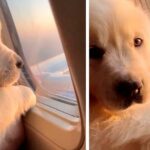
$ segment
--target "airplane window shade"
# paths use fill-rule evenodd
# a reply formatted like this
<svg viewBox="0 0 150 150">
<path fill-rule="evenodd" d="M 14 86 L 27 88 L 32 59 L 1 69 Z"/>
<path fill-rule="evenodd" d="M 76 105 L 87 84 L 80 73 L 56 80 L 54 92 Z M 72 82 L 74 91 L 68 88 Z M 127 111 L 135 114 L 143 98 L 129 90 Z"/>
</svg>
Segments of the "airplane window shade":
<svg viewBox="0 0 150 150">
<path fill-rule="evenodd" d="M 14 0 L 7 0 L 8 5 L 12 15 L 18 34 L 23 50 L 26 60 L 35 79 L 37 83 L 36 90 L 38 95 L 41 95 L 47 97 L 51 96 L 58 100 L 65 101 L 71 104 L 76 104 L 77 106 L 76 98 L 69 71 L 63 49 L 57 29 L 53 15 L 51 10 L 49 4 L 48 0 L 22 0 L 18 1 Z"/>
</svg>

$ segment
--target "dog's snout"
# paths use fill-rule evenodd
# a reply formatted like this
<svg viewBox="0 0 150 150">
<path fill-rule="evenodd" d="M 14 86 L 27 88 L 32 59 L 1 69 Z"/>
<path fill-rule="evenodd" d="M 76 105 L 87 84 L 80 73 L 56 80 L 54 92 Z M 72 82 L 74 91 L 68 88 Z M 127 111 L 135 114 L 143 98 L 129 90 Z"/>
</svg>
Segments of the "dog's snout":
<svg viewBox="0 0 150 150">
<path fill-rule="evenodd" d="M 142 82 L 136 81 L 122 81 L 118 82 L 118 83 L 116 87 L 117 94 L 118 94 L 124 98 L 127 99 L 132 100 L 138 102 L 142 101 L 141 100 L 141 96 Z"/>
<path fill-rule="evenodd" d="M 17 55 L 16 62 L 16 66 L 19 70 L 20 69 L 22 68 L 24 64 L 23 65 L 23 60 L 18 56 Z"/>
</svg>

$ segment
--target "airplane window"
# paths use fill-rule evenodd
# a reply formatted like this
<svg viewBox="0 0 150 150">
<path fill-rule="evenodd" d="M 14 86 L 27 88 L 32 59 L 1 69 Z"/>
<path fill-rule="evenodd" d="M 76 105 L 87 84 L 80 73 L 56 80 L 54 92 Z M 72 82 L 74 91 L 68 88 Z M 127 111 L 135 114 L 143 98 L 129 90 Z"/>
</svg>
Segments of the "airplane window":
<svg viewBox="0 0 150 150">
<path fill-rule="evenodd" d="M 60 100 L 64 100 L 71 104 L 77 105 L 75 93 L 73 87 L 72 82 L 67 64 L 63 49 L 57 29 L 55 22 L 48 0 L 18 0 L 20 1 L 12 0 L 7 0 L 8 5 L 16 27 L 18 34 L 23 50 L 26 60 L 37 82 L 36 89 L 37 87 L 37 93 L 47 97 L 51 96 Z M 75 115 L 78 116 L 78 114 Z"/>
</svg>

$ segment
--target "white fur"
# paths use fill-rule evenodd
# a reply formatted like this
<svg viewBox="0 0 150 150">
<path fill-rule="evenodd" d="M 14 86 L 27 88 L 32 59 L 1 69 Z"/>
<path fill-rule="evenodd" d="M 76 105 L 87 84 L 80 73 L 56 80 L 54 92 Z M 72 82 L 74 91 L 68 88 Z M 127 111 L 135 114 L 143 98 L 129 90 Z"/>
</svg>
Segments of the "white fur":
<svg viewBox="0 0 150 150">
<path fill-rule="evenodd" d="M 148 16 L 141 8 L 137 7 L 131 2 L 127 0 L 90 0 L 90 44 L 99 46 L 105 48 L 105 55 L 103 60 L 90 60 L 90 91 L 91 97 L 90 101 L 91 105 L 90 112 L 90 146 L 91 150 L 149 150 L 150 148 L 150 58 L 150 24 Z M 142 90 L 144 96 L 142 104 L 133 104 L 128 109 L 123 110 L 122 105 L 122 99 L 115 94 L 113 90 L 113 84 L 119 79 L 123 79 L 129 76 L 137 80 L 144 80 L 144 85 Z M 133 40 L 135 37 L 139 37 L 143 39 L 143 45 L 136 49 L 133 45 Z"/>
<path fill-rule="evenodd" d="M 13 86 L 14 83 L 19 79 L 20 75 L 20 70 L 21 69 L 16 66 L 16 62 L 21 59 L 16 53 L 3 44 L 2 40 L 1 39 L 1 21 L 0 24 L 0 150 L 12 150 L 17 149 L 21 141 L 21 139 L 23 135 L 21 135 L 23 131 L 20 120 L 21 115 L 22 115 L 32 107 L 34 106 L 36 102 L 36 98 L 33 92 L 30 88 L 23 86 L 19 85 L 17 86 Z"/>
<path fill-rule="evenodd" d="M 18 135 L 16 134 L 20 134 L 17 128 L 17 125 L 14 125 L 20 118 L 22 114 L 23 114 L 28 110 L 35 105 L 36 101 L 36 98 L 33 92 L 30 88 L 23 86 L 19 85 L 21 86 L 12 86 L 0 88 L 0 149 L 3 150 L 3 149 L 6 150 L 5 147 L 10 147 L 11 142 L 6 140 L 8 139 L 12 139 L 13 141 L 13 137 L 15 139 Z M 15 146 L 15 142 L 19 142 L 14 140 L 13 143 Z M 12 150 L 15 148 L 11 147 Z"/>
</svg>

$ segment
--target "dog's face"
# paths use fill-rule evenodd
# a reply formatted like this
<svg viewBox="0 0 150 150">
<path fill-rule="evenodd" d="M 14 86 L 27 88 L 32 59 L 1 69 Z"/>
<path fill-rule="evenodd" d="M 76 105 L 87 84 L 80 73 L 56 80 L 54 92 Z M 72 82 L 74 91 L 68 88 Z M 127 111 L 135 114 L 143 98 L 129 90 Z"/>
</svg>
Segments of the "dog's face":
<svg viewBox="0 0 150 150">
<path fill-rule="evenodd" d="M 20 70 L 23 64 L 22 60 L 15 52 L 11 50 L 2 43 L 1 38 L 1 23 L 0 25 L 0 87 L 8 86 L 14 84 L 19 79 L 20 75 Z"/>
<path fill-rule="evenodd" d="M 141 103 L 147 100 L 149 96 L 150 82 L 150 23 L 146 14 L 141 9 L 136 7 L 131 3 L 126 0 L 92 0 L 90 10 L 90 94 L 101 103 L 101 104 L 110 109 L 124 109 L 128 107 L 134 103 Z"/>
</svg>

